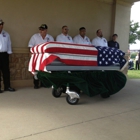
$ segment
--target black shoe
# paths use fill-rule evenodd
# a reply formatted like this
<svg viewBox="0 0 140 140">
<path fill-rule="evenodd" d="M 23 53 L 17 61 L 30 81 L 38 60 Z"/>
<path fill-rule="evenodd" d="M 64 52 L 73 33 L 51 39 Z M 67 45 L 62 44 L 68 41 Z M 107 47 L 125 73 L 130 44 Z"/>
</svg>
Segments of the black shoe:
<svg viewBox="0 0 140 140">
<path fill-rule="evenodd" d="M 109 98 L 110 96 L 110 94 L 106 93 L 100 95 L 102 96 L 100 97 L 105 98 Z"/>
<path fill-rule="evenodd" d="M 39 86 L 34 86 L 34 89 L 39 89 Z"/>
<path fill-rule="evenodd" d="M 3 90 L 13 92 L 16 90 L 14 88 L 8 87 L 10 88 L 6 88 Z"/>
<path fill-rule="evenodd" d="M 3 93 L 1 89 L 0 88 L 0 93 Z"/>
</svg>

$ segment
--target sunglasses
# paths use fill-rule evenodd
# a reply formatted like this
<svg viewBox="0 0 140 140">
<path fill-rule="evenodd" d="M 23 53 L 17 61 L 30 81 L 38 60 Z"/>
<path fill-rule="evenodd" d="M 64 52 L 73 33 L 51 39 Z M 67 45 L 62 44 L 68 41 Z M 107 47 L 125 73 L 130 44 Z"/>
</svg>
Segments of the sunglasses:
<svg viewBox="0 0 140 140">
<path fill-rule="evenodd" d="M 0 24 L 1 25 L 3 25 L 3 23 Z"/>
<path fill-rule="evenodd" d="M 68 29 L 63 29 L 66 30 L 70 30 Z"/>
</svg>

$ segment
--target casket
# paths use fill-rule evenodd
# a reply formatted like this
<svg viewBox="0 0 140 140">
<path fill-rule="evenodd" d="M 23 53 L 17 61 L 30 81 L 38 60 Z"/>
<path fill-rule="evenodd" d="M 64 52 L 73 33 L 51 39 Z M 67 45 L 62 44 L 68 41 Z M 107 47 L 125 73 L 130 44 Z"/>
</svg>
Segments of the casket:
<svg viewBox="0 0 140 140">
<path fill-rule="evenodd" d="M 33 74 L 39 78 L 46 87 L 53 87 L 52 94 L 56 97 L 60 97 L 62 93 L 66 93 L 67 95 L 66 99 L 69 104 L 76 104 L 79 100 L 80 96 L 79 95 L 81 91 L 91 97 L 99 94 L 105 98 L 116 93 L 122 89 L 126 83 L 126 78 L 124 74 L 120 70 L 126 65 L 126 61 L 124 58 L 125 53 L 120 50 L 114 48 L 102 47 L 95 47 L 91 45 L 81 45 L 69 43 L 51 42 L 41 44 L 34 47 L 30 50 L 32 54 L 29 64 L 29 71 Z"/>
</svg>

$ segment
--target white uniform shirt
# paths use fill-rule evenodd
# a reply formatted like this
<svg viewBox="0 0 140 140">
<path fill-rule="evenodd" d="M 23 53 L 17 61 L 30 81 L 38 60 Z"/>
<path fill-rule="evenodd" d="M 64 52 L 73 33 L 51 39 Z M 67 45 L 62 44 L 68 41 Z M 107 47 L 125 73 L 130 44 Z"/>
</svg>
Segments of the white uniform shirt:
<svg viewBox="0 0 140 140">
<path fill-rule="evenodd" d="M 2 32 L 0 34 L 0 52 L 8 52 L 6 53 L 11 54 L 12 53 L 11 44 L 10 36 L 6 31 L 2 30 Z"/>
<path fill-rule="evenodd" d="M 65 35 L 62 33 L 56 37 L 56 41 L 58 42 L 62 42 L 73 43 L 73 41 L 71 37 L 72 36 L 66 35 Z"/>
<path fill-rule="evenodd" d="M 54 41 L 54 39 L 51 35 L 47 34 L 45 38 L 43 39 L 41 35 L 39 34 L 41 33 L 36 33 L 38 34 L 34 34 L 31 38 L 28 44 L 28 47 L 33 47 L 40 44 L 48 42 Z"/>
<path fill-rule="evenodd" d="M 136 62 L 139 58 L 139 57 L 138 54 L 135 58 Z"/>
<path fill-rule="evenodd" d="M 86 36 L 83 38 L 80 34 L 78 35 L 73 38 L 73 42 L 77 44 L 80 44 L 91 45 L 90 39 Z"/>
<path fill-rule="evenodd" d="M 107 40 L 106 39 L 102 37 L 103 38 L 99 37 L 97 37 L 92 40 L 92 44 L 93 46 L 97 46 L 108 47 Z"/>
</svg>

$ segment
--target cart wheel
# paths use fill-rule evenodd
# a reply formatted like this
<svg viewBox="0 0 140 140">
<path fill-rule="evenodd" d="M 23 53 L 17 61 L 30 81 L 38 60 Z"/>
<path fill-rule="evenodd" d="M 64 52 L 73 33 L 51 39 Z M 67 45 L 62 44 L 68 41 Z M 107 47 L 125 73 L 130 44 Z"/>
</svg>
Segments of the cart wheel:
<svg viewBox="0 0 140 140">
<path fill-rule="evenodd" d="M 101 97 L 104 98 L 109 98 L 110 96 L 110 94 L 109 93 L 108 93 L 101 94 Z"/>
<path fill-rule="evenodd" d="M 67 95 L 66 98 L 67 103 L 69 103 L 71 105 L 76 105 L 78 103 L 79 99 L 77 98 L 71 99 L 69 95 Z"/>
<path fill-rule="evenodd" d="M 63 91 L 63 90 L 60 86 L 58 89 L 54 89 L 53 87 L 52 94 L 53 96 L 57 98 L 60 97 Z"/>
</svg>

